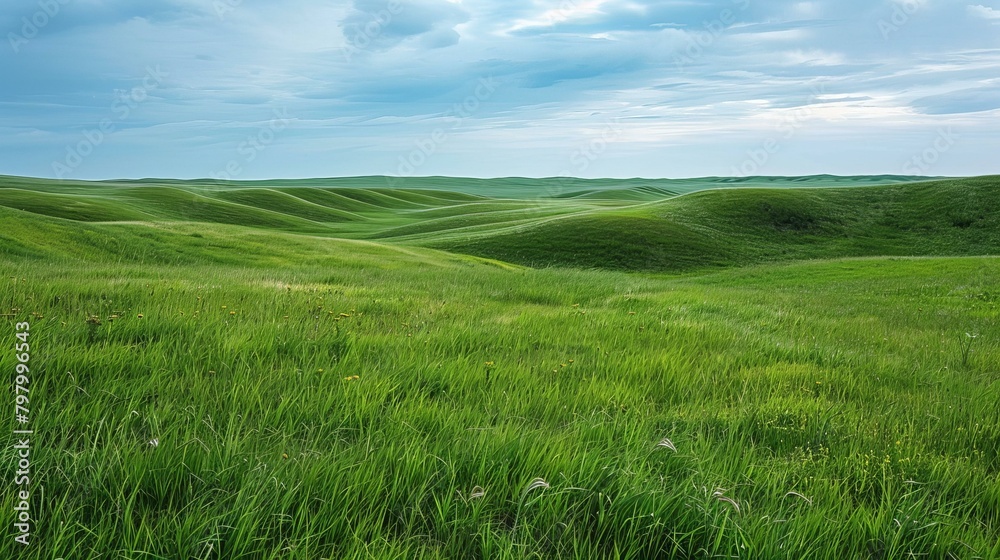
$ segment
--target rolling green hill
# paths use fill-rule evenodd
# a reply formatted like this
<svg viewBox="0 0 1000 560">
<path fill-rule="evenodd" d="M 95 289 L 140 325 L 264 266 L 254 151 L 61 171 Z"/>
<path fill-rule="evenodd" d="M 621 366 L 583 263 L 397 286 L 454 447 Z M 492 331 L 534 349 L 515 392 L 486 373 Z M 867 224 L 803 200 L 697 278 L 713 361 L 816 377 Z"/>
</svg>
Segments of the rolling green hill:
<svg viewBox="0 0 1000 560">
<path fill-rule="evenodd" d="M 624 196 L 631 197 L 646 190 L 645 200 L 661 198 L 664 191 L 680 194 L 715 188 L 754 187 L 794 188 L 799 187 L 843 187 L 866 186 L 923 181 L 928 177 L 892 175 L 855 176 L 816 175 L 799 177 L 713 177 L 682 179 L 652 179 L 640 178 L 618 179 L 585 179 L 570 177 L 530 178 L 516 177 L 481 179 L 450 177 L 417 177 L 397 178 L 377 176 L 287 180 L 244 181 L 232 182 L 208 180 L 191 180 L 187 181 L 152 179 L 125 181 L 108 181 L 103 184 L 162 185 L 195 188 L 208 187 L 279 188 L 381 189 L 431 190 L 440 192 L 461 193 L 481 197 L 513 199 L 555 198 L 597 192 L 612 199 L 622 196 L 615 191 L 634 191 Z"/>
<path fill-rule="evenodd" d="M 1000 176 L 971 179 L 939 181 L 915 184 L 843 189 L 746 189 L 705 191 L 663 201 L 624 208 L 583 212 L 556 219 L 540 220 L 517 227 L 429 242 L 431 246 L 533 266 L 558 266 L 659 271 L 678 271 L 710 266 L 734 266 L 773 261 L 868 256 L 988 255 L 1000 253 Z"/>
<path fill-rule="evenodd" d="M 419 179 L 391 191 L 373 179 L 223 185 L 182 181 L 59 182 L 0 178 L 0 364 L 31 412 L 31 547 L 0 540 L 0 558 L 200 558 L 295 559 L 754 558 L 1000 558 L 1000 306 L 1000 257 L 1000 242 L 997 177 L 867 186 L 882 180 L 820 177 L 733 181 L 653 182 L 587 181 L 565 190 L 538 180 L 479 181 Z M 0 463 L 0 477 L 13 482 L 19 462 Z M 12 513 L 20 497 L 5 491 L 0 507 Z"/>
<path fill-rule="evenodd" d="M 385 188 L 386 178 L 316 180 L 314 189 L 305 186 L 309 181 L 273 181 L 220 185 L 214 182 L 182 181 L 69 182 L 65 184 L 22 178 L 0 178 L 0 206 L 45 216 L 83 222 L 138 222 L 242 226 L 259 230 L 427 247 L 536 267 L 552 266 L 655 271 L 677 271 L 765 262 L 862 256 L 979 255 L 1000 253 L 1000 177 L 909 182 L 903 177 L 852 178 L 821 176 L 798 178 L 707 179 L 674 181 L 594 180 L 573 182 L 583 190 L 565 190 L 564 180 L 476 180 L 425 178 L 404 181 L 398 189 Z M 894 184 L 866 186 L 874 181 Z"/>
</svg>

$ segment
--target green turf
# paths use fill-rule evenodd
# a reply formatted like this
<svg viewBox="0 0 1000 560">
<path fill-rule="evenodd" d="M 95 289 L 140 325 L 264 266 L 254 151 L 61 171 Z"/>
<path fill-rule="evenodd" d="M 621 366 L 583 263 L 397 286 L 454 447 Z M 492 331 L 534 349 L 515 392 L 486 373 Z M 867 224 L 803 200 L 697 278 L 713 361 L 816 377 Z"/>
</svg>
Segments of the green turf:
<svg viewBox="0 0 1000 560">
<path fill-rule="evenodd" d="M 675 271 L 786 260 L 885 255 L 911 256 L 1000 254 L 1000 176 L 902 185 L 844 189 L 758 189 L 712 190 L 626 208 L 583 212 L 560 219 L 539 220 L 518 227 L 491 231 L 484 234 L 428 241 L 431 246 L 535 266 L 554 265 L 593 268 L 615 268 L 656 271 Z"/>
<path fill-rule="evenodd" d="M 31 323 L 32 545 L 15 544 L 11 524 L 0 546 L 0 558 L 469 558 L 1000 558 L 1000 347 L 997 327 L 1000 274 L 995 177 L 888 187 L 714 190 L 656 201 L 582 197 L 472 196 L 409 185 L 403 193 L 357 187 L 355 192 L 271 184 L 211 187 L 183 182 L 66 184 L 20 179 L 0 183 L 24 199 L 90 201 L 107 213 L 140 212 L 154 217 L 135 221 L 67 219 L 58 203 L 27 210 L 0 198 L 0 340 L 0 368 L 14 372 L 15 323 Z M 426 248 L 476 242 L 485 256 L 534 244 L 528 257 L 495 260 Z M 16 473 L 11 434 L 2 471 L 10 490 Z M 4 491 L 0 507 L 13 513 L 15 494 Z"/>
<path fill-rule="evenodd" d="M 88 222 L 98 222 L 125 221 L 149 219 L 151 216 L 134 209 L 120 206 L 105 198 L 85 195 L 55 194 L 15 188 L 0 187 L 0 205 L 11 208 L 43 215 Z"/>
<path fill-rule="evenodd" d="M 339 222 L 359 220 L 363 218 L 354 213 L 329 207 L 295 197 L 293 194 L 269 189 L 233 189 L 217 192 L 216 198 L 235 203 L 260 208 L 266 208 L 270 210 L 316 222 Z"/>
</svg>

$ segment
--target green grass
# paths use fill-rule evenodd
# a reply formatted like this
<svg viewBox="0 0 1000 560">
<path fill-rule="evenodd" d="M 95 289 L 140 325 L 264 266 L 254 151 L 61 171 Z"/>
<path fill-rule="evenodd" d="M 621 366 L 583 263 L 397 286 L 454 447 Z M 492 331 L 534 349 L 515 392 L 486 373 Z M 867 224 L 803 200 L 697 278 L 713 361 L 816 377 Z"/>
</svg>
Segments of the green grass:
<svg viewBox="0 0 1000 560">
<path fill-rule="evenodd" d="M 14 323 L 31 321 L 32 545 L 24 550 L 9 533 L 0 545 L 0 558 L 69 558 L 977 558 L 1000 558 L 1000 347 L 997 330 L 1000 259 L 989 256 L 906 258 L 900 254 L 994 254 L 997 233 L 992 179 L 889 188 L 714 191 L 626 208 L 570 200 L 476 199 L 432 193 L 368 198 L 365 206 L 342 209 L 336 187 L 292 193 L 270 184 L 254 199 L 242 191 L 95 185 L 110 200 L 156 200 L 145 208 L 158 218 L 140 223 L 87 223 L 0 207 L 0 339 L 0 368 L 14 370 Z M 536 236 L 559 267 L 528 268 L 396 242 L 337 239 L 339 228 L 360 237 L 419 222 L 422 211 L 439 220 L 459 220 L 463 206 L 476 224 L 429 231 L 421 242 L 462 238 L 467 228 L 482 227 L 476 238 L 510 241 L 553 227 L 588 228 L 606 259 L 603 271 L 562 258 L 558 247 L 580 239 Z M 658 247 L 669 275 L 628 264 L 635 251 L 625 232 Z M 309 204 L 365 218 L 331 224 L 298 213 L 318 211 Z M 522 225 L 478 223 L 479 214 L 506 216 L 519 208 L 529 217 Z M 200 204 L 219 213 L 187 217 L 167 200 Z M 2 478 L 15 479 L 10 439 Z M 14 492 L 3 492 L 0 508 L 13 512 Z M 35 185 L 34 192 L 61 194 L 55 185 Z M 220 223 L 219 216 L 246 217 L 240 225 Z"/>
<path fill-rule="evenodd" d="M 267 189 L 232 189 L 218 192 L 217 198 L 242 205 L 263 208 L 308 220 L 322 223 L 352 221 L 363 219 L 362 217 L 352 212 L 326 206 L 298 198 L 289 193 Z"/>
<path fill-rule="evenodd" d="M 82 195 L 53 194 L 13 188 L 0 188 L 0 206 L 50 216 L 80 221 L 93 222 L 130 221 L 148 219 L 152 217 L 139 211 L 122 207 L 105 198 Z"/>
<path fill-rule="evenodd" d="M 495 198 L 534 199 L 540 197 L 559 197 L 587 191 L 602 192 L 610 198 L 616 198 L 619 190 L 647 191 L 645 200 L 661 199 L 663 190 L 678 193 L 686 193 L 707 189 L 737 187 L 770 187 L 785 188 L 794 187 L 869 186 L 927 180 L 927 177 L 891 175 L 867 176 L 843 176 L 818 175 L 802 177 L 717 177 L 682 179 L 585 179 L 566 177 L 539 179 L 516 177 L 481 179 L 446 177 L 391 178 L 378 176 L 317 179 L 226 182 L 197 180 L 193 181 L 179 181 L 147 180 L 126 182 L 132 184 L 170 184 L 176 186 L 196 186 L 208 183 L 215 185 L 274 188 L 302 187 L 382 189 L 386 188 L 414 190 L 426 190 Z M 625 197 L 635 196 L 633 192 Z"/>
<path fill-rule="evenodd" d="M 504 230 L 496 229 L 481 234 L 428 240 L 430 246 L 535 266 L 557 265 L 574 267 L 661 271 L 680 271 L 715 266 L 743 266 L 756 263 L 808 259 L 887 255 L 911 256 L 1000 254 L 1000 176 L 903 185 L 842 189 L 744 189 L 704 191 L 659 202 L 641 204 L 625 208 L 591 210 L 556 219 L 540 220 Z"/>
<path fill-rule="evenodd" d="M 379 177 L 231 183 L 159 180 L 82 183 L 0 177 L 0 206 L 61 218 L 93 222 L 141 221 L 222 224 L 343 239 L 369 239 L 435 248 L 526 265 L 654 271 L 679 271 L 815 258 L 888 255 L 911 256 L 995 254 L 1000 246 L 996 216 L 1000 201 L 998 177 L 916 182 L 907 177 L 815 177 L 664 180 L 490 179 L 421 178 L 398 180 Z"/>
</svg>

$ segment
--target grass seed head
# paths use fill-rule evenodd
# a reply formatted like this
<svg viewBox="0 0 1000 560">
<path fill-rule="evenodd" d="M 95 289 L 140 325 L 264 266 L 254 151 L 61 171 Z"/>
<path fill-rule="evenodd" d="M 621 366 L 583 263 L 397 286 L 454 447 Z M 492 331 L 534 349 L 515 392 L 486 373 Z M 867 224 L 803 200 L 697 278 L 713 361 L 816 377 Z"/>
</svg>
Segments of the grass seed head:
<svg viewBox="0 0 1000 560">
<path fill-rule="evenodd" d="M 728 504 L 733 507 L 737 514 L 741 514 L 741 510 L 739 504 L 733 499 L 728 497 L 723 494 L 725 490 L 720 488 L 715 491 L 711 496 L 721 502 L 724 502 Z"/>
<path fill-rule="evenodd" d="M 545 489 L 550 488 L 550 485 L 542 478 L 538 477 L 531 481 L 522 494 L 525 495 L 535 490 L 540 488 Z"/>
<path fill-rule="evenodd" d="M 664 438 L 655 446 L 658 448 L 665 448 L 669 449 L 674 452 L 677 452 L 676 446 L 674 444 L 669 438 Z"/>
<path fill-rule="evenodd" d="M 793 491 L 789 491 L 791 492 L 786 493 L 784 497 L 794 496 L 799 498 L 811 505 L 813 504 L 813 501 L 809 498 L 799 493 Z"/>
</svg>

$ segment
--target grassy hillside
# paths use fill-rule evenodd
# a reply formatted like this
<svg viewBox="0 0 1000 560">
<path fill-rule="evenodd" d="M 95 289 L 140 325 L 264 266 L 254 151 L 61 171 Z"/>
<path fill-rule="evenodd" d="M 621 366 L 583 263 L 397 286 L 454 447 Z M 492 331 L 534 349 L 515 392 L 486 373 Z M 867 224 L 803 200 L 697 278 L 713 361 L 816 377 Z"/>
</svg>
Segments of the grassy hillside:
<svg viewBox="0 0 1000 560">
<path fill-rule="evenodd" d="M 365 239 L 419 245 L 529 265 L 660 271 L 675 271 L 785 260 L 876 255 L 958 255 L 997 253 L 998 177 L 913 183 L 913 178 L 892 176 L 864 177 L 815 177 L 665 180 L 492 179 L 420 178 L 401 180 L 374 177 L 231 183 L 211 181 L 176 181 L 60 182 L 0 177 L 0 206 L 74 221 L 224 224 L 342 239 Z M 865 187 L 876 182 L 896 184 Z M 387 188 L 397 180 L 400 188 Z"/>
<path fill-rule="evenodd" d="M 16 258 L 42 266 L 78 266 L 82 263 L 131 263 L 156 266 L 230 265 L 266 269 L 297 266 L 303 262 L 332 267 L 376 266 L 380 268 L 425 265 L 433 267 L 459 263 L 478 263 L 491 261 L 428 249 L 400 247 L 357 240 L 340 240 L 268 231 L 249 227 L 178 223 L 157 223 L 87 224 L 37 216 L 0 207 L 0 220 L 5 226 L 0 232 L 0 257 Z"/>
<path fill-rule="evenodd" d="M 15 324 L 30 322 L 31 497 L 32 545 L 25 549 L 9 534 L 0 543 L 0 558 L 303 558 L 580 558 L 1000 558 L 1000 308 L 1000 257 L 954 255 L 995 254 L 1000 232 L 995 177 L 868 188 L 715 190 L 639 201 L 628 187 L 561 197 L 506 198 L 436 190 L 266 184 L 224 188 L 178 182 L 96 184 L 13 181 L 0 185 L 0 340 L 0 369 L 15 371 Z M 1 477 L 13 482 L 17 467 L 11 416 Z M 15 492 L 4 492 L 0 508 L 14 512 Z M 500 257 L 496 261 L 422 246 Z"/>
<path fill-rule="evenodd" d="M 560 219 L 541 220 L 519 227 L 480 235 L 429 242 L 431 246 L 535 266 L 556 265 L 574 267 L 664 271 L 688 270 L 710 266 L 740 266 L 758 262 L 860 256 L 980 255 L 1000 253 L 1000 176 L 903 185 L 845 189 L 749 189 L 704 191 L 659 202 L 618 209 L 583 212 Z"/>
<path fill-rule="evenodd" d="M 590 192 L 612 199 L 622 196 L 618 191 L 633 191 L 624 195 L 628 199 L 640 194 L 645 201 L 661 198 L 664 191 L 680 194 L 715 188 L 750 187 L 797 188 L 806 187 L 846 187 L 879 185 L 927 180 L 926 177 L 893 175 L 853 176 L 816 175 L 801 177 L 716 177 L 681 179 L 652 179 L 640 178 L 618 179 L 583 179 L 571 177 L 556 177 L 539 179 L 518 177 L 479 179 L 448 177 L 416 177 L 398 178 L 377 176 L 316 179 L 254 181 L 233 182 L 200 180 L 167 182 L 159 179 L 107 182 L 109 184 L 168 184 L 179 187 L 201 187 L 207 185 L 215 187 L 276 188 L 292 188 L 299 187 L 339 189 L 343 188 L 427 190 L 442 191 L 492 198 L 520 199 L 555 198 L 580 195 Z"/>
<path fill-rule="evenodd" d="M 26 554 L 9 538 L 0 543 L 2 557 L 289 558 L 675 558 L 728 557 L 891 558 L 927 553 L 934 557 L 997 557 L 1000 522 L 997 301 L 1000 260 L 988 259 L 856 260 L 752 268 L 686 278 L 645 277 L 612 272 L 514 269 L 431 251 L 256 231 L 249 228 L 80 224 L 6 210 L 0 262 L 9 277 L 0 287 L 6 338 L 17 320 L 31 322 L 34 499 L 34 547 Z M 15 354 L 3 352 L 0 367 L 12 371 Z M 13 481 L 14 462 L 5 461 L 2 476 Z M 4 493 L 1 506 L 11 512 L 13 493 Z"/>
</svg>

